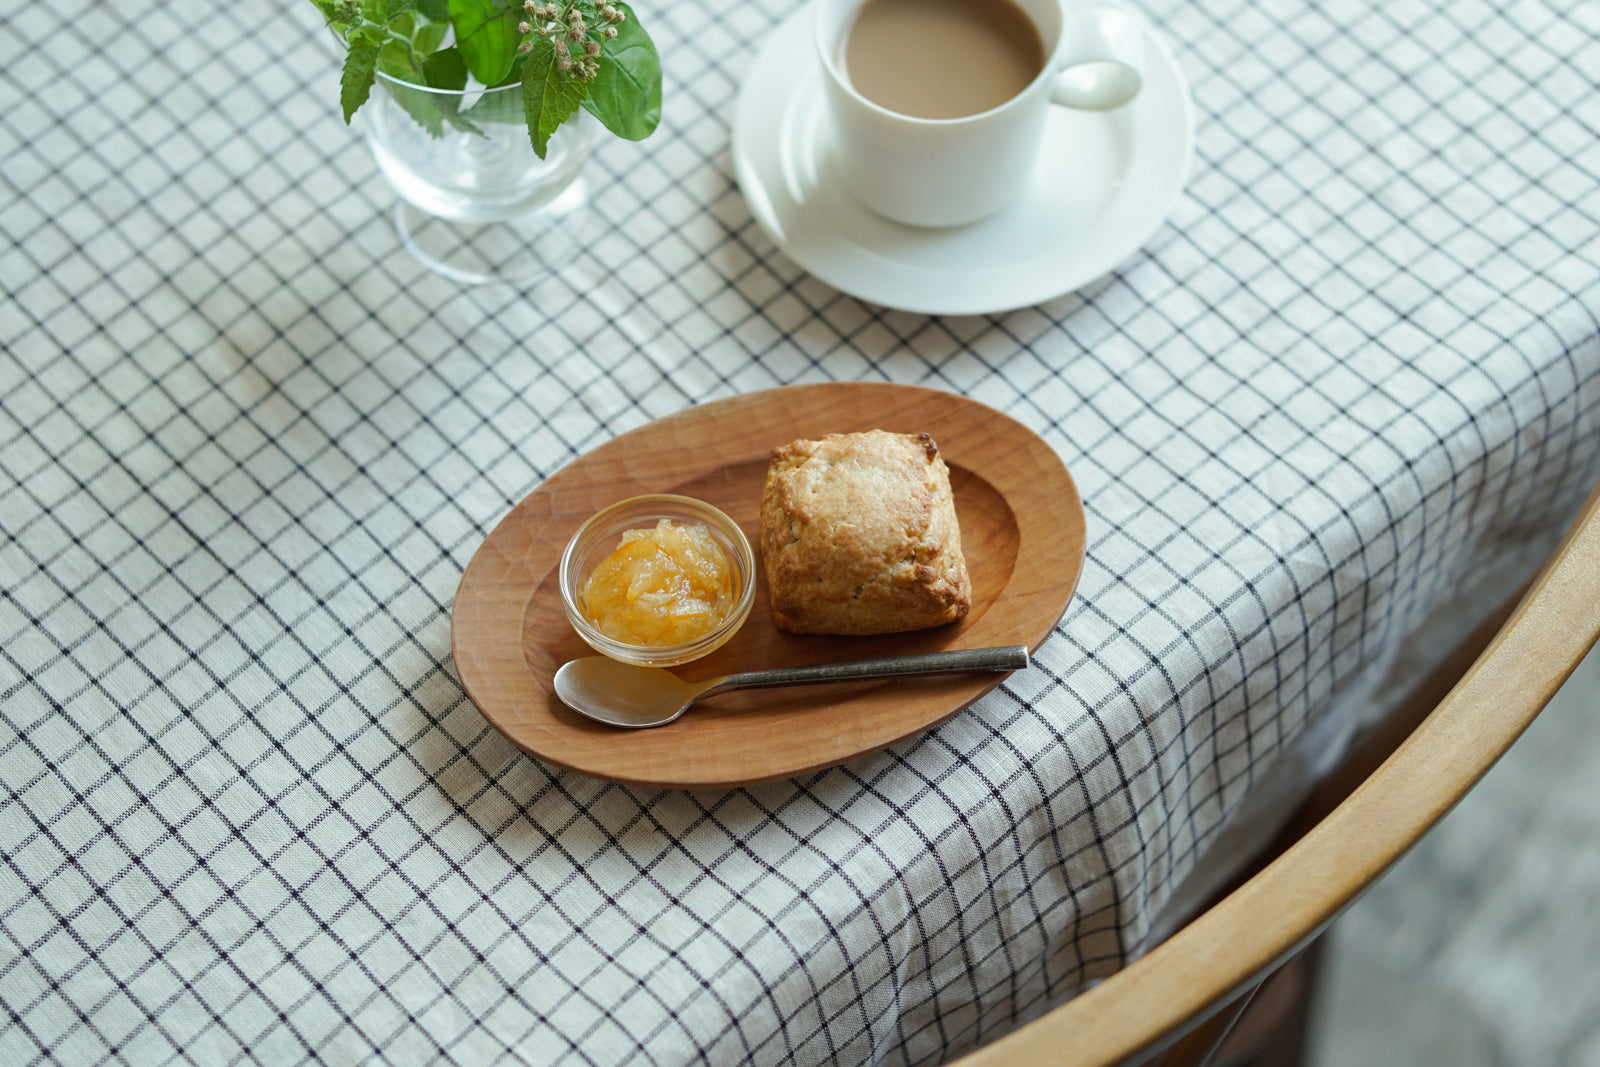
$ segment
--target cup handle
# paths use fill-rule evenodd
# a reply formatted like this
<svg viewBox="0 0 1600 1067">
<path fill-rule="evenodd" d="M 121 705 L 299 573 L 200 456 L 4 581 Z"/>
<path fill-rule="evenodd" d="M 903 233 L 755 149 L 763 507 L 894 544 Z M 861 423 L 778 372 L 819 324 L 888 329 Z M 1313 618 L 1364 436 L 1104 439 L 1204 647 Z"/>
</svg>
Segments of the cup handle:
<svg viewBox="0 0 1600 1067">
<path fill-rule="evenodd" d="M 1050 96 L 1053 103 L 1081 110 L 1112 110 L 1129 102 L 1137 95 L 1142 85 L 1147 35 L 1134 18 L 1125 12 L 1109 8 L 1069 15 L 1062 30 L 1065 44 L 1056 58 L 1057 69 Z"/>
</svg>

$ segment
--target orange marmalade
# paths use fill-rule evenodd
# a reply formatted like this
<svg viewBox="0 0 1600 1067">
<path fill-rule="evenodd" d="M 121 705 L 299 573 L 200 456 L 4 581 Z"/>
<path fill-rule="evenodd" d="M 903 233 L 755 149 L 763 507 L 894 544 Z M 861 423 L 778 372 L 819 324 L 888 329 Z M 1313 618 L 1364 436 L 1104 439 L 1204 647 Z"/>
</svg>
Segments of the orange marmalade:
<svg viewBox="0 0 1600 1067">
<path fill-rule="evenodd" d="M 738 599 L 737 580 L 726 557 L 704 524 L 675 525 L 670 519 L 660 519 L 654 528 L 626 530 L 617 549 L 597 566 L 581 590 L 580 603 L 590 622 L 608 637 L 621 642 L 650 647 L 672 646 L 698 638 L 716 627 L 732 611 Z"/>
</svg>

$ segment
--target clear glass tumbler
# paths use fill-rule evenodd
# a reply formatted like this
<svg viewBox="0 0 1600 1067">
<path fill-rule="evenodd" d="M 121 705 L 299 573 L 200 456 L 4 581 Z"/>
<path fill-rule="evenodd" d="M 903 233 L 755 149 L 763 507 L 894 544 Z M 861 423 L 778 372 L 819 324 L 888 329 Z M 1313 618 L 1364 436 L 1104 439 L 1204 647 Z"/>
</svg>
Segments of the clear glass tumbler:
<svg viewBox="0 0 1600 1067">
<path fill-rule="evenodd" d="M 456 92 L 413 84 L 380 73 L 364 115 L 368 144 L 381 170 L 400 197 L 395 210 L 395 225 L 407 249 L 428 268 L 465 283 L 521 280 L 559 268 L 580 247 L 589 214 L 589 195 L 581 171 L 593 148 L 596 122 L 583 110 L 553 134 L 544 161 L 533 153 L 525 124 L 520 83 L 494 88 L 471 87 Z"/>
</svg>

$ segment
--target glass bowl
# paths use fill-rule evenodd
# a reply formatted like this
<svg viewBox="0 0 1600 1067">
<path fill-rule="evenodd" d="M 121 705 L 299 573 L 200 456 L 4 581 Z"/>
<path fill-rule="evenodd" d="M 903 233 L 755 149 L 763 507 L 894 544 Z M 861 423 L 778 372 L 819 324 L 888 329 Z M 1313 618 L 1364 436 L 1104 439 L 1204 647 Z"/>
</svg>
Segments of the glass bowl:
<svg viewBox="0 0 1600 1067">
<path fill-rule="evenodd" d="M 582 639 L 598 652 L 623 662 L 656 667 L 671 667 L 703 657 L 726 643 L 744 624 L 754 603 L 755 557 L 743 532 L 726 514 L 705 502 L 679 495 L 655 494 L 626 499 L 597 512 L 576 531 L 564 550 L 559 569 L 559 587 L 567 618 Z M 697 524 L 705 526 L 726 557 L 736 586 L 734 608 L 718 625 L 700 636 L 678 644 L 662 646 L 639 645 L 617 640 L 600 631 L 589 619 L 581 602 L 581 590 L 596 566 L 617 549 L 625 530 L 654 527 L 663 517 L 678 525 Z"/>
</svg>

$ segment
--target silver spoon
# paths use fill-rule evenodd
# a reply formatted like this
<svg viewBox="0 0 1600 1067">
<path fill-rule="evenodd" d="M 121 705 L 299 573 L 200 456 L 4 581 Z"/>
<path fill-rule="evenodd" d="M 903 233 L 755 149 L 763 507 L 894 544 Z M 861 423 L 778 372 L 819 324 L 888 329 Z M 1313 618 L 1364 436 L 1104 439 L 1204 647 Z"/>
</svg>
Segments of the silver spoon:
<svg viewBox="0 0 1600 1067">
<path fill-rule="evenodd" d="M 556 695 L 573 710 L 606 724 L 630 728 L 658 727 L 675 721 L 700 697 L 737 689 L 848 681 L 923 674 L 955 673 L 976 670 L 1015 671 L 1030 665 L 1027 646 L 1002 647 L 917 654 L 845 662 L 737 673 L 698 682 L 686 682 L 665 669 L 632 665 L 601 656 L 581 658 L 564 664 L 554 675 Z"/>
</svg>

